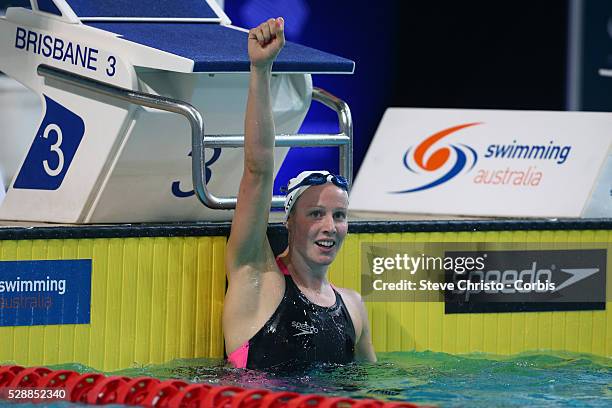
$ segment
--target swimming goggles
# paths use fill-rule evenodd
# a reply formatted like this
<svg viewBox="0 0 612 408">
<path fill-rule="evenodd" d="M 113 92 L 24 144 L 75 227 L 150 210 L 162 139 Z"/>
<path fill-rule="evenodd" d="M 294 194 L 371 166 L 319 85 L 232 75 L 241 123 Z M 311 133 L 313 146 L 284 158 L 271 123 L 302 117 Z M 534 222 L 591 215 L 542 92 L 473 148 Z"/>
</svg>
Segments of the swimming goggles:
<svg viewBox="0 0 612 408">
<path fill-rule="evenodd" d="M 288 194 L 297 189 L 303 186 L 321 185 L 326 183 L 330 181 L 335 185 L 343 190 L 348 191 L 348 182 L 346 178 L 342 176 L 338 175 L 317 173 L 311 173 L 298 183 L 290 188 L 288 187 L 281 188 L 281 192 Z"/>
</svg>

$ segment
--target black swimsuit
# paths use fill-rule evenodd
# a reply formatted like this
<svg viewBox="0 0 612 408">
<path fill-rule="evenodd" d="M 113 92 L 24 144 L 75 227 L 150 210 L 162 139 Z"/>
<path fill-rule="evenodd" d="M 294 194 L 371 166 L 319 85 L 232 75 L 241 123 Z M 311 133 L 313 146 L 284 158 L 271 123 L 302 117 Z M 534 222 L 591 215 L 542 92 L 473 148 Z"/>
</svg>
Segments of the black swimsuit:
<svg viewBox="0 0 612 408">
<path fill-rule="evenodd" d="M 351 318 L 340 294 L 333 288 L 337 301 L 330 307 L 319 306 L 308 300 L 295 284 L 283 262 L 277 259 L 277 264 L 285 276 L 286 287 L 283 299 L 272 316 L 258 332 L 244 345 L 229 355 L 229 359 L 235 366 L 252 369 L 263 369 L 275 367 L 293 368 L 313 363 L 325 363 L 346 364 L 354 360 L 355 331 Z"/>
</svg>

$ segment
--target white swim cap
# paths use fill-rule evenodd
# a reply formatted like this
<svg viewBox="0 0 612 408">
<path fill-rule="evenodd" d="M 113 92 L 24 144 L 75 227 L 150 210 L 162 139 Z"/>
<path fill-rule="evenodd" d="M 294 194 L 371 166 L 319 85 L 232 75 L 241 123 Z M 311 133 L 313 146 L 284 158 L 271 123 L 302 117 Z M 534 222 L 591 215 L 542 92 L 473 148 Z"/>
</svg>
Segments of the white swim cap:
<svg viewBox="0 0 612 408">
<path fill-rule="evenodd" d="M 346 179 L 341 176 L 337 176 L 325 170 L 318 170 L 316 171 L 302 171 L 297 177 L 290 179 L 287 188 L 287 193 L 284 206 L 285 210 L 285 221 L 287 220 L 293 206 L 299 197 L 305 190 L 314 185 L 320 185 L 331 182 L 348 192 L 348 187 Z"/>
</svg>

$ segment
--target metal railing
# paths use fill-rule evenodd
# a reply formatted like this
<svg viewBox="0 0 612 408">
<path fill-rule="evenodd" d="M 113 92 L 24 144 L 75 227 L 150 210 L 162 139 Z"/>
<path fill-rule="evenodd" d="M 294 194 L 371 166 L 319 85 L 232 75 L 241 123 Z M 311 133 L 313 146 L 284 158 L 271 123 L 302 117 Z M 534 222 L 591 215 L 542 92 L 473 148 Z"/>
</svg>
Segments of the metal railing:
<svg viewBox="0 0 612 408">
<path fill-rule="evenodd" d="M 44 77 L 71 84 L 84 89 L 142 106 L 183 115 L 189 122 L 191 128 L 192 142 L 192 177 L 195 193 L 199 200 L 206 206 L 213 209 L 235 209 L 237 197 L 217 197 L 208 190 L 205 181 L 205 148 L 235 148 L 244 146 L 244 135 L 204 135 L 204 121 L 198 109 L 186 102 L 161 96 L 135 91 L 109 84 L 57 68 L 42 64 L 38 66 L 37 73 Z M 319 88 L 313 88 L 312 99 L 323 104 L 337 113 L 339 124 L 339 134 L 313 134 L 279 135 L 275 136 L 275 147 L 314 147 L 339 146 L 339 164 L 340 174 L 347 178 L 350 187 L 352 180 L 352 137 L 353 131 L 351 114 L 348 105 L 343 101 L 329 93 Z M 284 196 L 272 196 L 272 208 L 282 208 L 284 204 Z"/>
</svg>

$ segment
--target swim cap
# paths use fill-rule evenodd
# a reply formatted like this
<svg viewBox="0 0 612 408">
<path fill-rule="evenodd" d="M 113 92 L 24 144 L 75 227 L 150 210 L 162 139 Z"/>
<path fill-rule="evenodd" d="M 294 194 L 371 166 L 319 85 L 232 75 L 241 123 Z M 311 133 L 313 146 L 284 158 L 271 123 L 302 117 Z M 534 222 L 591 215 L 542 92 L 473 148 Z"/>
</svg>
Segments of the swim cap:
<svg viewBox="0 0 612 408">
<path fill-rule="evenodd" d="M 290 213 L 293 206 L 301 194 L 308 188 L 313 184 L 308 184 L 302 185 L 297 188 L 294 188 L 304 181 L 309 175 L 317 173 L 325 175 L 330 175 L 329 171 L 303 171 L 297 176 L 291 179 L 290 180 L 287 186 L 288 193 L 285 197 L 284 209 L 285 207 L 285 222 L 288 218 Z"/>
<path fill-rule="evenodd" d="M 340 188 L 348 192 L 348 182 L 344 177 L 335 175 L 325 170 L 320 170 L 316 171 L 303 171 L 296 177 L 291 179 L 287 187 L 287 194 L 285 198 L 285 220 L 286 222 L 293 206 L 299 197 L 305 190 L 314 185 L 322 185 L 326 183 L 331 182 Z"/>
</svg>

